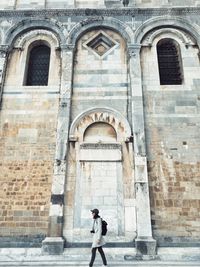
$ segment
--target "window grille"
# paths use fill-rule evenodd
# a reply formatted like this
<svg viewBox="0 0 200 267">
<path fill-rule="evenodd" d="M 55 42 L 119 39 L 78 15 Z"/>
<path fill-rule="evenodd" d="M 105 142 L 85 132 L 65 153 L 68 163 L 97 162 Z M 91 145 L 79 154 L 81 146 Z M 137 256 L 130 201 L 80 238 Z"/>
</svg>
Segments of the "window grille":
<svg viewBox="0 0 200 267">
<path fill-rule="evenodd" d="M 174 42 L 173 40 L 166 39 L 160 41 L 157 46 L 158 63 L 159 67 L 160 83 L 162 85 L 178 85 L 182 84 L 182 73 L 180 55 L 178 47 Z"/>
<path fill-rule="evenodd" d="M 50 49 L 48 46 L 42 45 L 41 45 L 34 47 L 30 52 L 28 67 L 27 80 L 27 81 L 26 85 L 33 86 L 44 86 L 48 85 L 49 66 L 50 58 Z"/>
</svg>

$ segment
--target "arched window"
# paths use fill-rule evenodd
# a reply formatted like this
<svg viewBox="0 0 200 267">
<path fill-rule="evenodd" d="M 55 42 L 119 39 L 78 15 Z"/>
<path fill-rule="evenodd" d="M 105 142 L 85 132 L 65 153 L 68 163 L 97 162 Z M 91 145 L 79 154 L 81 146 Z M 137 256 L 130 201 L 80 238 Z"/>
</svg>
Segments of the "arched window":
<svg viewBox="0 0 200 267">
<path fill-rule="evenodd" d="M 28 64 L 27 78 L 26 85 L 31 86 L 44 86 L 48 85 L 49 68 L 50 56 L 50 49 L 48 46 L 44 45 L 40 45 L 33 47 L 30 52 Z"/>
<path fill-rule="evenodd" d="M 181 63 L 181 59 L 179 46 L 174 40 L 170 39 L 164 39 L 160 41 L 159 41 L 157 45 L 158 64 L 159 66 L 160 84 L 163 85 L 178 85 L 182 84 L 183 78 L 183 73 Z"/>
</svg>

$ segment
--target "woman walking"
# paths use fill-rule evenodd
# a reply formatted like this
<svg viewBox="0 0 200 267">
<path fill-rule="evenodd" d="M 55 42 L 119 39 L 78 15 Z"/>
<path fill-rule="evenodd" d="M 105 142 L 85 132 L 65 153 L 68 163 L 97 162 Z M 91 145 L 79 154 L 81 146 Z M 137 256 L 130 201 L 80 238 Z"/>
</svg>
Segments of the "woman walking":
<svg viewBox="0 0 200 267">
<path fill-rule="evenodd" d="M 89 267 L 92 267 L 95 260 L 97 248 L 101 256 L 103 263 L 102 267 L 103 266 L 107 266 L 107 261 L 103 250 L 102 247 L 105 243 L 105 241 L 102 235 L 102 220 L 100 216 L 99 215 L 99 210 L 97 209 L 93 209 L 92 211 L 91 209 L 93 220 L 94 218 L 93 225 L 91 232 L 91 233 L 95 234 L 93 236 L 92 250 L 90 251 L 92 252 L 91 259 L 89 265 Z"/>
</svg>

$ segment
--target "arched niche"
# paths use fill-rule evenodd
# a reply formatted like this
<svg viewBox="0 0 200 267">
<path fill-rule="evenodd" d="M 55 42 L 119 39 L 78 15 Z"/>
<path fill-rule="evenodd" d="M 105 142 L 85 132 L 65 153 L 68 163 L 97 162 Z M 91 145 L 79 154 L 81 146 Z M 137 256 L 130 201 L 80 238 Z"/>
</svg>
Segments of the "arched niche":
<svg viewBox="0 0 200 267">
<path fill-rule="evenodd" d="M 88 126 L 84 133 L 83 140 L 85 142 L 105 143 L 112 142 L 116 142 L 117 140 L 117 135 L 115 130 L 110 124 L 103 122 L 96 122 Z"/>
<path fill-rule="evenodd" d="M 135 213 L 135 199 L 133 157 L 133 144 L 129 142 L 131 134 L 130 126 L 128 122 L 121 113 L 113 109 L 105 107 L 89 109 L 77 116 L 72 123 L 70 130 L 70 140 L 68 162 L 68 172 L 69 180 L 66 185 L 66 211 L 66 221 L 69 210 L 73 210 L 73 217 L 69 218 L 71 224 L 64 224 L 64 235 L 71 243 L 76 239 L 77 242 L 87 242 L 88 234 L 88 210 L 94 206 L 102 210 L 101 215 L 106 217 L 110 228 L 110 238 L 113 242 L 117 241 L 133 240 L 135 237 L 135 222 L 136 218 Z M 70 199 L 69 191 L 74 194 L 74 200 Z M 131 224 L 125 219 L 128 213 Z M 76 184 L 72 190 L 71 183 Z M 72 175 L 72 170 L 74 170 L 75 175 Z M 75 235 L 78 231 L 79 236 Z"/>
</svg>

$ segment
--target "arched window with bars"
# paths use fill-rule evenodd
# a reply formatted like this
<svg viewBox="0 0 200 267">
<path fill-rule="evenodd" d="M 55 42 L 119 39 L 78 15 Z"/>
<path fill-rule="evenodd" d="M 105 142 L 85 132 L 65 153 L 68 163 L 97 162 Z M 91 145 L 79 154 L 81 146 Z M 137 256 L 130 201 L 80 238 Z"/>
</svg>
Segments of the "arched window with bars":
<svg viewBox="0 0 200 267">
<path fill-rule="evenodd" d="M 31 86 L 47 86 L 48 84 L 49 71 L 50 57 L 50 49 L 47 45 L 41 44 L 36 46 L 35 46 L 30 50 L 28 63 L 26 85 Z"/>
<path fill-rule="evenodd" d="M 183 82 L 183 73 L 181 61 L 181 55 L 179 45 L 175 40 L 166 38 L 159 41 L 157 45 L 157 49 L 158 63 L 159 68 L 160 84 L 163 85 L 181 85 Z"/>
</svg>

